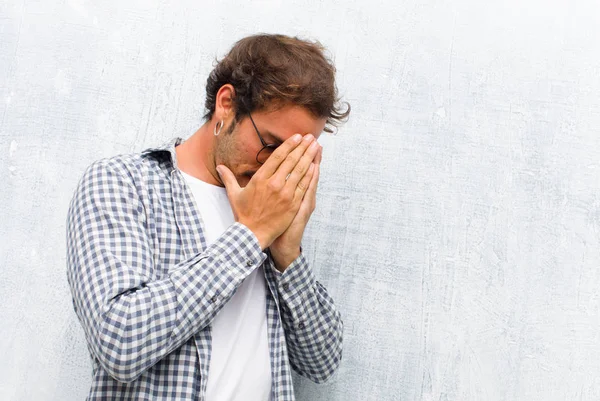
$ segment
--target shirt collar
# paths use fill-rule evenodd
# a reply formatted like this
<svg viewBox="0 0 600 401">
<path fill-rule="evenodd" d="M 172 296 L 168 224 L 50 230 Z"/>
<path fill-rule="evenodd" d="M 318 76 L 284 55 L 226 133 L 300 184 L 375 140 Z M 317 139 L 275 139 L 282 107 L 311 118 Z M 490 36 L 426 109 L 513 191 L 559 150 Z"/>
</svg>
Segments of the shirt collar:
<svg viewBox="0 0 600 401">
<path fill-rule="evenodd" d="M 146 149 L 140 153 L 144 156 L 160 153 L 165 153 L 169 154 L 172 163 L 175 169 L 177 169 L 177 159 L 176 154 L 175 147 L 185 141 L 181 137 L 176 137 L 171 139 L 159 146 Z"/>
</svg>

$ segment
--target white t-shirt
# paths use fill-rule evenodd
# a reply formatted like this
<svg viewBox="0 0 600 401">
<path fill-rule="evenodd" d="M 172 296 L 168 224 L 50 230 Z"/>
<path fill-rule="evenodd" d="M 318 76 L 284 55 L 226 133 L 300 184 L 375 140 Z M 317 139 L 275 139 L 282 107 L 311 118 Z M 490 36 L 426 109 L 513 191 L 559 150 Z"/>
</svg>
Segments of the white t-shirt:
<svg viewBox="0 0 600 401">
<path fill-rule="evenodd" d="M 208 376 L 206 401 L 270 401 L 271 385 L 271 372 L 266 315 L 266 286 L 263 270 L 260 266 L 247 277 L 231 299 L 227 302 L 214 319 L 212 325 L 212 350 Z M 225 188 L 214 186 L 189 175 L 181 171 L 194 196 L 198 210 L 203 220 L 207 245 L 211 244 L 235 221 Z"/>
</svg>

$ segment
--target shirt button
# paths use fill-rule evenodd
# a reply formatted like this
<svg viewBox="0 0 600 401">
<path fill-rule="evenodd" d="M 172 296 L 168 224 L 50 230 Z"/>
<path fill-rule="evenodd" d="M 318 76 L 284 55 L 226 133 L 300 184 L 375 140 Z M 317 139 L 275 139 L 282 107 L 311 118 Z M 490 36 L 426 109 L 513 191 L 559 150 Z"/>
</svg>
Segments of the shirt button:
<svg viewBox="0 0 600 401">
<path fill-rule="evenodd" d="M 210 302 L 212 303 L 216 303 L 218 299 L 218 298 L 216 295 L 214 296 L 211 298 L 210 297 Z"/>
<path fill-rule="evenodd" d="M 305 327 L 304 323 L 302 322 L 301 321 L 298 325 L 298 328 L 301 330 L 303 330 Z"/>
<path fill-rule="evenodd" d="M 246 266 L 250 267 L 254 265 L 252 264 L 254 264 L 252 260 L 248 259 L 246 262 Z"/>
<path fill-rule="evenodd" d="M 283 290 L 287 292 L 288 290 L 289 292 L 289 285 L 288 283 L 284 283 L 283 286 Z"/>
</svg>

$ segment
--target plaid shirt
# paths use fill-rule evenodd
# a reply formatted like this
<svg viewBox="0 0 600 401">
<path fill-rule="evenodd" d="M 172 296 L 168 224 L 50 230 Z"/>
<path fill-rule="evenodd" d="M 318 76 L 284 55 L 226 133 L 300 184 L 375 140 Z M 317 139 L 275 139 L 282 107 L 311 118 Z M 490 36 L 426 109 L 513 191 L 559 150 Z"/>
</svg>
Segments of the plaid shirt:
<svg viewBox="0 0 600 401">
<path fill-rule="evenodd" d="M 272 376 L 272 401 L 294 400 L 291 369 L 317 383 L 326 381 L 338 367 L 342 352 L 342 320 L 325 288 L 316 279 L 302 254 L 282 273 L 275 269 L 272 259 L 262 251 L 254 234 L 241 223 L 232 224 L 213 245 L 207 247 L 203 232 L 203 223 L 196 210 L 193 197 L 177 167 L 175 148 L 183 139 L 175 138 L 161 147 L 130 155 L 122 155 L 94 162 L 85 172 L 70 204 L 67 221 L 67 252 L 68 278 L 75 311 L 83 327 L 93 364 L 93 381 L 88 400 L 126 399 L 145 400 L 204 400 L 211 352 L 211 322 L 251 272 L 263 263 L 267 287 L 266 308 Z"/>
</svg>

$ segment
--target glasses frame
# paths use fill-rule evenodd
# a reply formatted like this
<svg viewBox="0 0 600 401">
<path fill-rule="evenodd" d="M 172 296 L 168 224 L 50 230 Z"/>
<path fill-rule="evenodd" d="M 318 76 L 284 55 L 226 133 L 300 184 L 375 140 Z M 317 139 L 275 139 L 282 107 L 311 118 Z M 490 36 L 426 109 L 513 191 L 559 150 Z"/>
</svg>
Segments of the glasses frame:
<svg viewBox="0 0 600 401">
<path fill-rule="evenodd" d="M 272 153 L 279 145 L 280 144 L 267 144 L 264 140 L 259 131 L 250 113 L 248 113 L 248 115 L 253 126 L 260 141 L 263 146 L 259 151 L 256 156 L 256 162 L 262 165 L 265 162 L 261 162 L 259 159 L 260 154 L 266 149 L 270 149 Z"/>
</svg>

